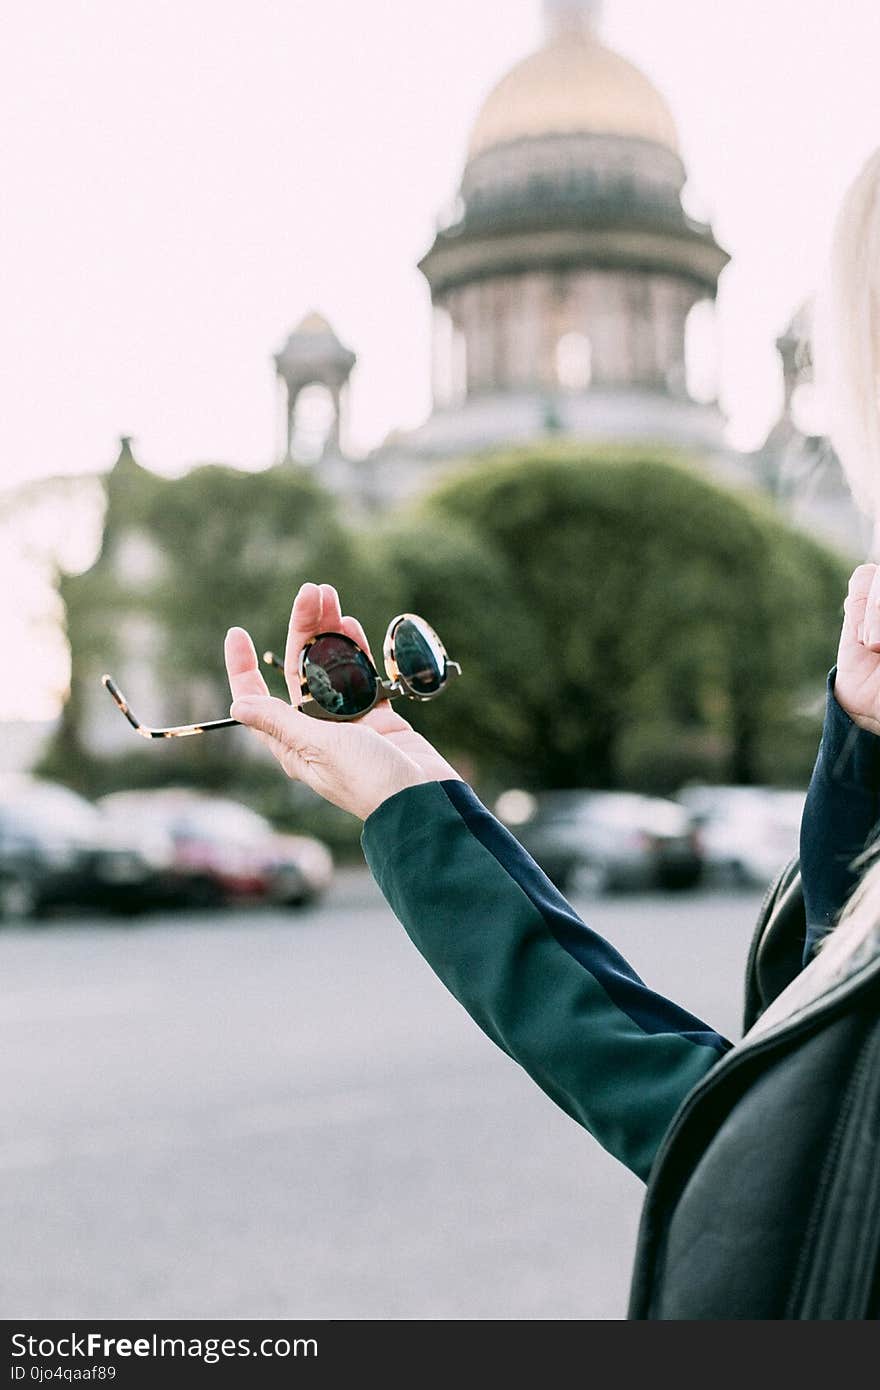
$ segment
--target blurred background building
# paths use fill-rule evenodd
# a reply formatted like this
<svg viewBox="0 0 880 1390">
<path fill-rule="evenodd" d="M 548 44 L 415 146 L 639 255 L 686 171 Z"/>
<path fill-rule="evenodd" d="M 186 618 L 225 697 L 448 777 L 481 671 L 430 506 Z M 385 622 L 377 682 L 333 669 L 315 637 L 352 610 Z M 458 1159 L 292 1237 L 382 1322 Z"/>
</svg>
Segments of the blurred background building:
<svg viewBox="0 0 880 1390">
<path fill-rule="evenodd" d="M 346 448 L 347 386 L 357 363 L 356 344 L 344 344 L 319 311 L 306 315 L 273 358 L 282 406 L 276 459 L 264 477 L 305 464 L 352 520 L 369 518 L 433 487 L 445 472 L 499 448 L 561 437 L 596 444 L 642 444 L 679 450 L 720 481 L 770 496 L 787 520 L 843 551 L 861 555 L 867 536 L 829 445 L 800 421 L 799 406 L 811 383 L 808 305 L 797 312 L 777 344 L 785 386 L 783 412 L 760 450 L 746 455 L 729 447 L 717 394 L 718 368 L 714 314 L 719 277 L 730 259 L 709 225 L 688 213 L 687 175 L 673 118 L 663 96 L 640 70 L 602 42 L 598 0 L 544 0 L 545 42 L 500 78 L 475 117 L 457 197 L 419 263 L 433 305 L 433 410 L 417 429 L 393 433 L 368 457 L 353 457 Z M 164 540 L 137 499 L 155 483 L 125 441 L 105 483 L 104 543 L 85 583 L 93 606 L 102 593 L 114 611 L 119 680 L 137 690 L 155 720 L 191 717 L 154 677 L 164 636 L 148 595 L 162 574 Z M 107 747 L 106 698 L 78 633 L 68 598 L 78 580 L 68 581 L 65 602 L 78 698 L 62 716 L 85 747 Z M 189 681 L 186 704 L 198 718 L 211 694 L 210 682 Z M 131 733 L 120 720 L 112 737 L 123 747 Z"/>
<path fill-rule="evenodd" d="M 340 446 L 340 391 L 356 361 L 318 314 L 307 317 L 275 362 L 286 389 L 288 457 L 320 462 L 322 479 L 354 506 L 380 509 L 433 484 L 442 470 L 486 449 L 560 435 L 591 442 L 647 441 L 692 451 L 720 478 L 766 491 L 797 524 L 844 549 L 859 550 L 867 534 L 827 442 L 802 430 L 794 417 L 799 394 L 811 381 L 808 307 L 797 313 L 778 343 L 785 386 L 783 413 L 760 451 L 748 456 L 727 447 L 717 393 L 719 366 L 714 319 L 718 280 L 729 258 L 708 225 L 690 216 L 683 201 L 687 177 L 671 112 L 663 96 L 640 70 L 601 41 L 599 0 L 544 0 L 545 43 L 498 80 L 474 122 L 457 200 L 420 263 L 433 302 L 433 413 L 413 432 L 392 434 L 368 459 L 347 460 Z M 316 455 L 315 424 L 324 432 Z"/>
</svg>

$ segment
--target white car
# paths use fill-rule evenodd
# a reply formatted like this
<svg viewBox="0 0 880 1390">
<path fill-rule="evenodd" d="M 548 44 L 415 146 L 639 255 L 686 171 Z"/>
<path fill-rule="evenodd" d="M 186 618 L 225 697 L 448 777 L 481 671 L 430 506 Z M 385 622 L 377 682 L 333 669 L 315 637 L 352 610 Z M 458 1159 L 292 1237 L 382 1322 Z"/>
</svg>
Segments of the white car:
<svg viewBox="0 0 880 1390">
<path fill-rule="evenodd" d="M 675 801 L 628 792 L 603 792 L 591 790 L 554 791 L 534 794 L 513 788 L 498 797 L 496 813 L 560 889 L 588 887 L 596 892 L 630 889 L 689 888 L 700 882 L 703 865 L 701 848 L 687 812 Z"/>
<path fill-rule="evenodd" d="M 721 881 L 740 883 L 746 886 L 766 886 L 785 863 L 798 853 L 800 826 L 806 793 L 765 787 L 721 786 L 700 786 L 682 788 L 677 798 L 691 816 L 700 836 L 708 876 Z"/>
</svg>

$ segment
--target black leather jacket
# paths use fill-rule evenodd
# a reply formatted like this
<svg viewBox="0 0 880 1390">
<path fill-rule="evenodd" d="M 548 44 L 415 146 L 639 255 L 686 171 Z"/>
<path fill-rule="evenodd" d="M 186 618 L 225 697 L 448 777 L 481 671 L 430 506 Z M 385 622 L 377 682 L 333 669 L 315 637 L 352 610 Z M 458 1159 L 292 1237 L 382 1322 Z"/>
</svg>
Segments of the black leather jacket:
<svg viewBox="0 0 880 1390">
<path fill-rule="evenodd" d="M 829 949 L 810 960 L 814 939 L 830 925 L 854 881 L 849 865 L 871 832 L 877 796 L 871 784 L 879 740 L 857 729 L 837 705 L 829 683 L 827 719 L 805 813 L 800 856 L 769 892 L 749 957 L 744 1039 L 736 1045 L 643 982 L 619 953 L 590 928 L 468 787 L 456 780 L 418 784 L 390 797 L 365 821 L 362 846 L 373 874 L 415 946 L 488 1036 L 527 1071 L 554 1101 L 648 1184 L 629 1316 L 640 1319 L 716 1319 L 859 1318 L 874 1315 L 880 1227 L 880 1181 L 875 1173 L 880 1119 L 880 962 Z"/>
<path fill-rule="evenodd" d="M 666 1136 L 652 1168 L 643 1210 L 629 1312 L 633 1319 L 874 1319 L 880 1307 L 880 945 L 862 952 L 834 971 L 812 950 L 817 937 L 829 928 L 855 881 L 850 862 L 870 838 L 877 819 L 880 739 L 855 728 L 834 700 L 832 671 L 823 738 L 805 809 L 800 861 L 788 865 L 768 892 L 754 935 L 746 975 L 744 1035 L 685 1099 Z"/>
</svg>

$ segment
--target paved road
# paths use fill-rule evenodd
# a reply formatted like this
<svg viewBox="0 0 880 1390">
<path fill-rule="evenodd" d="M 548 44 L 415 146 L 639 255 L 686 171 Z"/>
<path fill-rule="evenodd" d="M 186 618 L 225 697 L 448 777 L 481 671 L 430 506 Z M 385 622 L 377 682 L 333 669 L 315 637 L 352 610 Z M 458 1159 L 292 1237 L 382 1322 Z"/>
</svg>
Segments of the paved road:
<svg viewBox="0 0 880 1390">
<path fill-rule="evenodd" d="M 617 1319 L 623 1316 L 642 1188 L 483 1037 L 420 960 L 365 875 L 349 871 L 320 908 L 301 914 L 254 912 L 208 918 L 181 913 L 121 926 L 89 919 L 0 933 L 0 1212 L 5 1258 L 0 1277 L 0 1317 L 61 1318 Z M 614 941 L 645 978 L 733 1037 L 739 1035 L 741 975 L 758 896 L 697 894 L 579 902 L 586 919 Z"/>
</svg>

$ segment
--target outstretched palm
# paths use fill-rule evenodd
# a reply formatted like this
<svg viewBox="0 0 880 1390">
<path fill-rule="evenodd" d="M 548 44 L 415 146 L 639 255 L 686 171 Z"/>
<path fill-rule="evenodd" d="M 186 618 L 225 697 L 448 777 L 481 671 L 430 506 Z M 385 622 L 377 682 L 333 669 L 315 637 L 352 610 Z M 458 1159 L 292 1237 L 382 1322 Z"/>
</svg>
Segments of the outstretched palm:
<svg viewBox="0 0 880 1390">
<path fill-rule="evenodd" d="M 414 761 L 430 780 L 441 780 L 460 777 L 455 770 L 422 735 L 418 733 L 392 706 L 389 702 L 385 701 L 372 710 L 360 721 L 387 739 Z M 347 635 L 353 635 L 349 630 Z"/>
<path fill-rule="evenodd" d="M 337 591 L 329 584 L 309 584 L 302 586 L 293 604 L 285 649 L 284 664 L 285 678 L 292 705 L 298 705 L 300 698 L 298 667 L 300 654 L 308 641 L 319 632 L 340 631 L 371 652 L 361 624 L 354 617 L 343 616 Z M 357 722 L 342 724 L 322 723 L 322 735 L 344 742 L 346 755 L 356 753 L 366 728 L 378 734 L 416 764 L 428 781 L 457 778 L 460 774 L 385 700 Z M 258 664 L 253 642 L 243 629 L 233 628 L 226 639 L 226 661 L 233 697 L 268 696 L 269 692 Z M 262 734 L 262 741 L 280 758 L 280 750 L 271 735 Z"/>
</svg>

